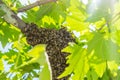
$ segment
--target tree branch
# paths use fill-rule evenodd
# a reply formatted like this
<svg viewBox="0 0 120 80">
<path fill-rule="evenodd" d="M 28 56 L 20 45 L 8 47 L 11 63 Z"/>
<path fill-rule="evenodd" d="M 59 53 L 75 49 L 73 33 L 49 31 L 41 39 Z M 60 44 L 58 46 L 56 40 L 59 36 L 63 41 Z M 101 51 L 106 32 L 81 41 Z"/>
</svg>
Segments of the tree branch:
<svg viewBox="0 0 120 80">
<path fill-rule="evenodd" d="M 3 16 L 4 20 L 9 23 L 17 27 L 22 30 L 26 25 L 26 23 L 20 19 L 17 15 L 18 14 L 16 14 L 8 7 L 7 6 L 5 3 L 0 0 L 0 9 L 2 9 L 5 13 Z"/>
<path fill-rule="evenodd" d="M 0 9 L 2 9 L 5 13 L 3 16 L 4 20 L 9 23 L 17 27 L 22 30 L 23 30 L 23 29 L 26 25 L 26 23 L 18 17 L 16 13 L 13 12 L 15 11 L 13 11 L 3 2 L 1 1 L 3 0 L 0 0 Z M 31 4 L 19 9 L 18 12 L 26 11 L 27 10 L 36 6 L 44 4 L 51 2 L 54 2 L 58 0 L 49 0 L 43 1 L 45 0 L 41 1 L 38 1 L 32 4 Z"/>
<path fill-rule="evenodd" d="M 56 2 L 58 0 L 42 0 L 44 1 L 38 0 L 40 1 L 36 1 L 36 2 L 29 5 L 23 7 L 19 9 L 18 8 L 18 12 L 23 12 L 32 8 L 38 6 L 48 3 L 52 2 Z"/>
</svg>

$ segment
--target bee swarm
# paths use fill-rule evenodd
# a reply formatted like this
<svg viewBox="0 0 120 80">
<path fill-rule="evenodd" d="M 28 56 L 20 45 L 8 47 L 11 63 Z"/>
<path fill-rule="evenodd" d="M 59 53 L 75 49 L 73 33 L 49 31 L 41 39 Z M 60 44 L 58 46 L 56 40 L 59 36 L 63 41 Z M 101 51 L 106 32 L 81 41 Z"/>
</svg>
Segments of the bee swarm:
<svg viewBox="0 0 120 80">
<path fill-rule="evenodd" d="M 68 32 L 66 28 L 62 28 L 58 30 L 54 29 L 42 28 L 38 28 L 37 25 L 33 24 L 26 24 L 26 27 L 21 31 L 25 34 L 28 44 L 29 44 L 33 46 L 37 45 L 38 44 L 47 44 L 46 51 L 48 55 L 49 59 L 52 72 L 52 79 L 55 80 L 68 80 L 69 76 L 63 77 L 65 78 L 57 79 L 57 78 L 62 72 L 63 74 L 63 72 L 68 65 L 67 63 L 66 65 L 66 57 L 70 54 L 68 53 L 62 52 L 60 51 L 68 45 L 68 42 L 74 42 L 74 40 L 71 34 L 71 33 Z"/>
</svg>

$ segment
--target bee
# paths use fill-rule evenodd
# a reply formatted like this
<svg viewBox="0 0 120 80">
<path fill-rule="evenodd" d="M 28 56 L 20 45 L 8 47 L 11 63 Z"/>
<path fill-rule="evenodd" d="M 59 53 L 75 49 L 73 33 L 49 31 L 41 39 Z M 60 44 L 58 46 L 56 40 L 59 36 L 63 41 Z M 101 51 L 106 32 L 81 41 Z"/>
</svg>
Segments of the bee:
<svg viewBox="0 0 120 80">
<path fill-rule="evenodd" d="M 62 74 L 65 69 L 69 64 L 66 64 L 66 60 L 67 62 L 66 57 L 70 54 L 61 52 L 61 50 L 67 46 L 69 42 L 74 42 L 74 38 L 73 38 L 71 33 L 66 30 L 68 29 L 64 27 L 58 30 L 55 29 L 41 28 L 42 27 L 38 28 L 39 27 L 35 24 L 31 23 L 32 24 L 26 24 L 26 27 L 22 31 L 25 35 L 27 38 L 26 37 L 28 44 L 29 44 L 33 46 L 37 45 L 38 44 L 47 44 L 46 49 L 46 50 L 48 57 L 52 72 L 52 79 L 55 80 L 68 80 L 69 76 L 63 77 L 65 78 L 57 79 L 57 77 L 61 74 Z"/>
</svg>

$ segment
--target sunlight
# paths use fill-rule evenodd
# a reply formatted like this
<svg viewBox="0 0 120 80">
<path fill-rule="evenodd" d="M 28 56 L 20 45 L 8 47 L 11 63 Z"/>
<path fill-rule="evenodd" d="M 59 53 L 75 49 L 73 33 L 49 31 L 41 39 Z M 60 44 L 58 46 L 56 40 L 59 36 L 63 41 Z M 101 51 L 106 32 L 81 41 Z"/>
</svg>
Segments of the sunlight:
<svg viewBox="0 0 120 80">
<path fill-rule="evenodd" d="M 91 4 L 87 6 L 89 6 L 87 10 L 89 14 L 90 13 L 97 13 L 95 11 L 99 9 L 100 11 L 101 7 L 103 7 L 102 10 L 105 11 L 106 10 L 107 12 L 106 8 L 109 7 L 109 10 L 110 8 L 112 12 L 114 10 L 114 6 L 116 2 L 116 0 L 109 0 L 111 1 L 107 0 L 103 1 L 105 0 L 93 0 L 89 3 Z M 83 2 L 84 0 L 81 1 L 84 3 L 86 2 Z M 85 0 L 85 1 L 86 1 L 87 0 Z"/>
<path fill-rule="evenodd" d="M 93 0 L 91 4 L 90 4 L 88 9 L 88 13 L 94 13 L 94 12 L 97 8 L 98 4 L 99 6 L 100 0 Z"/>
<path fill-rule="evenodd" d="M 88 0 L 81 0 L 83 4 L 87 5 L 88 4 Z"/>
</svg>

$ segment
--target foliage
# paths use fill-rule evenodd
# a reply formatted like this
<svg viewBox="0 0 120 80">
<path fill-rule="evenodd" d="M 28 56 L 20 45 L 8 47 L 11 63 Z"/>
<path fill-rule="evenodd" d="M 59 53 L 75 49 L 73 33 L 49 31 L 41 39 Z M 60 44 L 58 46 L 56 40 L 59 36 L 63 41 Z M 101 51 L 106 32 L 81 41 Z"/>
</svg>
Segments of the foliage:
<svg viewBox="0 0 120 80">
<path fill-rule="evenodd" d="M 71 54 L 67 57 L 67 62 L 69 65 L 65 70 L 59 77 L 60 78 L 70 74 L 70 80 L 119 80 L 120 78 L 120 69 L 119 71 L 120 65 L 120 31 L 120 0 L 60 0 L 55 3 L 54 2 L 39 6 L 33 8 L 23 13 L 19 13 L 18 15 L 22 18 L 22 20 L 28 23 L 32 22 L 38 25 L 38 26 L 50 28 L 55 28 L 60 29 L 61 25 L 65 26 L 74 34 L 73 36 L 75 37 L 76 43 L 69 43 L 69 46 L 68 46 L 61 51 L 65 52 L 69 52 Z M 5 13 L 0 9 L 0 63 L 0 79 L 5 80 L 20 80 L 18 79 L 27 80 L 32 80 L 35 78 L 42 80 L 50 80 L 51 76 L 51 74 L 45 50 L 45 45 L 41 44 L 33 47 L 28 44 L 27 44 L 25 36 L 21 32 L 21 31 L 14 26 L 10 24 L 6 23 L 2 17 Z M 23 6 L 24 5 L 18 1 L 20 0 L 3 0 L 11 9 L 15 11 L 19 8 Z M 88 1 L 87 5 L 86 3 L 85 5 L 84 1 Z"/>
</svg>

